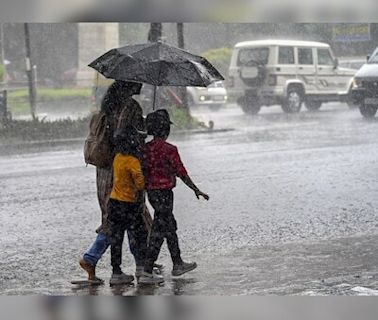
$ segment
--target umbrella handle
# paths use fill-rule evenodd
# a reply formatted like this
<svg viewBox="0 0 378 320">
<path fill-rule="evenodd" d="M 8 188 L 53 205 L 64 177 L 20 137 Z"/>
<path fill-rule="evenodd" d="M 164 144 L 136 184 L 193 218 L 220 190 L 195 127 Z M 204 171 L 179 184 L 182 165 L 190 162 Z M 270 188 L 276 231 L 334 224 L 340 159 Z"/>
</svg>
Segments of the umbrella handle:
<svg viewBox="0 0 378 320">
<path fill-rule="evenodd" d="M 157 87 L 155 84 L 154 88 L 153 103 L 153 112 L 155 109 L 156 96 L 157 92 Z"/>
</svg>

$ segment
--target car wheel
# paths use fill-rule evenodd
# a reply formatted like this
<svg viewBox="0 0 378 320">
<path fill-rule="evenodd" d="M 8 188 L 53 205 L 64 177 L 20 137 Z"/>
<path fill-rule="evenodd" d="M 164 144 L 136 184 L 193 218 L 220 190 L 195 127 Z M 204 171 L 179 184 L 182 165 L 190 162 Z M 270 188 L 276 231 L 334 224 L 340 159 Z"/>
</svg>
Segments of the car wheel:
<svg viewBox="0 0 378 320">
<path fill-rule="evenodd" d="M 307 110 L 311 111 L 315 111 L 319 110 L 322 104 L 320 101 L 307 101 L 305 104 Z"/>
<path fill-rule="evenodd" d="M 282 105 L 282 110 L 287 113 L 298 113 L 301 109 L 303 101 L 303 94 L 302 90 L 298 87 L 290 87 L 287 93 L 287 96 L 285 100 Z"/>
<path fill-rule="evenodd" d="M 374 117 L 377 111 L 378 107 L 378 106 L 374 105 L 369 105 L 361 104 L 359 108 L 361 115 L 366 118 L 370 118 Z"/>
<path fill-rule="evenodd" d="M 245 96 L 238 100 L 238 103 L 241 107 L 244 113 L 247 114 L 254 115 L 258 114 L 261 108 L 261 106 L 258 101 L 258 97 L 250 96 Z"/>
</svg>

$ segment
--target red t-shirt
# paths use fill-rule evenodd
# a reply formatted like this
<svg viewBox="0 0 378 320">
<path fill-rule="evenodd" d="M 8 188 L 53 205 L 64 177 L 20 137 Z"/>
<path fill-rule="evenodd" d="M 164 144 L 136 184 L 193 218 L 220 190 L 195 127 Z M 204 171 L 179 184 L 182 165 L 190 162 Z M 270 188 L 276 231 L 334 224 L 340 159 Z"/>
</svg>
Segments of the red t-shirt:
<svg viewBox="0 0 378 320">
<path fill-rule="evenodd" d="M 174 146 L 168 143 L 163 139 L 157 138 L 146 144 L 144 155 L 145 157 L 144 166 L 146 182 L 146 190 L 169 189 L 173 189 L 176 185 L 176 177 L 183 177 L 188 174 L 180 158 L 177 147 Z"/>
</svg>

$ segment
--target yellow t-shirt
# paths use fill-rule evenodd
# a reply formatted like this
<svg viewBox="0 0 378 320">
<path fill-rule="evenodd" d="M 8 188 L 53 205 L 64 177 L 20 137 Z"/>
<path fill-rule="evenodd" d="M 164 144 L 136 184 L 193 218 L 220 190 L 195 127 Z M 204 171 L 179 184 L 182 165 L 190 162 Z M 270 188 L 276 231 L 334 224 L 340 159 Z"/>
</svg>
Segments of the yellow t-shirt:
<svg viewBox="0 0 378 320">
<path fill-rule="evenodd" d="M 140 162 L 136 157 L 129 155 L 125 155 L 118 153 L 115 157 L 113 163 L 113 185 L 111 194 L 110 198 L 120 201 L 129 202 L 133 202 L 133 203 L 137 201 L 138 191 L 144 190 L 145 184 L 144 178 Z"/>
</svg>

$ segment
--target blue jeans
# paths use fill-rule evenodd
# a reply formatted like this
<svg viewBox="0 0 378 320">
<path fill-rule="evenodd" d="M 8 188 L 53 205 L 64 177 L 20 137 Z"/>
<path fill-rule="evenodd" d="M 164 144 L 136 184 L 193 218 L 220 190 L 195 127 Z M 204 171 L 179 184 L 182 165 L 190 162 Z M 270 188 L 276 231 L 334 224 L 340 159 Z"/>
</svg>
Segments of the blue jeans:
<svg viewBox="0 0 378 320">
<path fill-rule="evenodd" d="M 91 246 L 85 253 L 83 257 L 85 261 L 93 266 L 96 266 L 97 262 L 99 261 L 110 245 L 108 238 L 105 234 L 99 232 L 94 242 Z"/>
<path fill-rule="evenodd" d="M 106 251 L 110 245 L 109 238 L 105 234 L 100 232 L 97 236 L 94 242 L 90 247 L 84 254 L 83 258 L 85 261 L 93 266 L 96 266 L 98 262 Z M 140 261 L 139 253 L 137 249 L 137 245 L 136 240 L 131 234 L 132 233 L 127 232 L 129 241 L 130 250 L 136 261 L 137 266 L 140 264 L 139 259 Z"/>
</svg>

